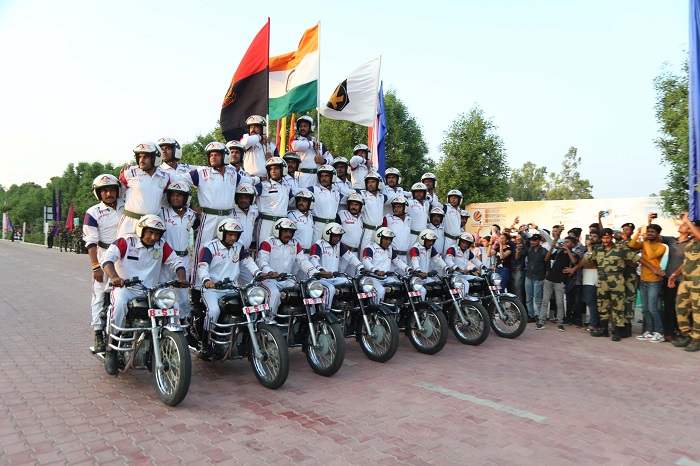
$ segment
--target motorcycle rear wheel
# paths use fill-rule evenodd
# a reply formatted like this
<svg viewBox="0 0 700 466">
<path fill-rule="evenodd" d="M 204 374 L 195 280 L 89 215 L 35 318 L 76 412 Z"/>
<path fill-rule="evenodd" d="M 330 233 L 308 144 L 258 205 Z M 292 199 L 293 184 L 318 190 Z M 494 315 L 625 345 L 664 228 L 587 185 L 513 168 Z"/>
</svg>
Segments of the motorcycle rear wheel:
<svg viewBox="0 0 700 466">
<path fill-rule="evenodd" d="M 185 336 L 182 332 L 173 332 L 164 328 L 159 343 L 163 366 L 153 371 L 155 387 L 162 402 L 169 406 L 177 406 L 187 395 L 191 379 L 192 365 L 190 351 Z"/>
<path fill-rule="evenodd" d="M 249 357 L 252 368 L 260 384 L 269 389 L 276 389 L 281 387 L 285 382 L 288 376 L 289 368 L 289 355 L 286 341 L 278 327 L 259 322 L 255 336 L 260 350 L 263 354 L 263 358 L 259 359 L 255 356 L 252 343 L 249 346 Z"/>
<path fill-rule="evenodd" d="M 506 320 L 501 319 L 496 308 L 495 301 L 490 304 L 491 325 L 494 331 L 498 336 L 511 339 L 516 338 L 522 334 L 527 326 L 527 314 L 525 306 L 519 299 L 506 296 L 499 296 L 498 298 Z"/>
<path fill-rule="evenodd" d="M 333 324 L 326 320 L 322 319 L 315 323 L 314 326 L 318 347 L 314 347 L 311 335 L 307 335 L 307 343 L 306 357 L 309 364 L 315 373 L 324 376 L 329 377 L 336 373 L 342 366 L 345 354 L 345 344 L 342 326 L 338 323 Z"/>
<path fill-rule="evenodd" d="M 358 331 L 361 332 L 360 345 L 363 352 L 369 360 L 380 362 L 385 362 L 391 359 L 395 354 L 398 348 L 399 340 L 399 330 L 395 319 L 391 316 L 385 315 L 377 311 L 373 312 L 367 314 L 370 328 L 373 336 L 371 336 L 367 333 L 367 329 L 361 317 L 357 325 L 361 327 Z"/>
<path fill-rule="evenodd" d="M 445 345 L 447 340 L 447 330 L 448 326 L 446 317 L 442 311 L 436 311 L 432 309 L 420 309 L 417 314 L 422 321 L 423 331 L 419 330 L 415 317 L 412 311 L 409 315 L 409 321 L 407 326 L 409 339 L 416 350 L 424 354 L 435 354 L 441 350 Z"/>
<path fill-rule="evenodd" d="M 490 334 L 490 317 L 486 309 L 479 302 L 461 301 L 460 304 L 462 312 L 466 316 L 467 324 L 463 323 L 457 311 L 454 311 L 452 315 L 452 330 L 457 339 L 462 343 L 467 345 L 476 346 L 484 342 Z"/>
</svg>

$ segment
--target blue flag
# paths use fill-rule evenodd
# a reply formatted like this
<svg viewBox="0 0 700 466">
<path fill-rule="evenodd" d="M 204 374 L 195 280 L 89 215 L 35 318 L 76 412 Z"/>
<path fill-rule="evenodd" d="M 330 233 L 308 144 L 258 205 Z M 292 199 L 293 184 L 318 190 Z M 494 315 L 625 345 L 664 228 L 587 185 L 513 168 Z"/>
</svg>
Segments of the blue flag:
<svg viewBox="0 0 700 466">
<path fill-rule="evenodd" d="M 699 180 L 700 160 L 700 149 L 699 145 L 700 129 L 700 106 L 698 102 L 700 87 L 700 0 L 690 0 L 690 34 L 689 43 L 690 47 L 689 56 L 689 179 L 689 216 L 691 220 L 700 219 L 700 194 L 697 190 Z"/>
<path fill-rule="evenodd" d="M 387 129 L 385 108 L 383 90 L 383 82 L 381 82 L 378 96 L 377 117 L 377 149 L 378 171 L 381 176 L 384 176 L 386 165 L 386 141 Z"/>
</svg>

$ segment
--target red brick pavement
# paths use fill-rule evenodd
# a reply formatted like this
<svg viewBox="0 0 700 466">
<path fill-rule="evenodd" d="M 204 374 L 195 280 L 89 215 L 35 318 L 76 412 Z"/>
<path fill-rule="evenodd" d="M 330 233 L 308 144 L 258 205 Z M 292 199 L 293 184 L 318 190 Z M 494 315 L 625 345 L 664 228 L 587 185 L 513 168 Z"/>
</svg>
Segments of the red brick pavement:
<svg viewBox="0 0 700 466">
<path fill-rule="evenodd" d="M 246 361 L 213 365 L 194 359 L 192 385 L 182 405 L 172 409 L 159 402 L 149 373 L 138 371 L 115 377 L 107 376 L 99 360 L 88 352 L 92 337 L 89 325 L 89 266 L 87 256 L 0 241 L 0 434 L 0 464 L 290 464 L 496 464 L 700 464 L 700 410 L 695 395 L 699 381 L 700 356 L 662 344 L 626 340 L 620 343 L 591 338 L 569 326 L 564 334 L 552 327 L 542 332 L 529 329 L 517 340 L 501 339 L 492 334 L 481 347 L 464 347 L 451 335 L 443 352 L 433 356 L 420 355 L 403 336 L 397 355 L 385 365 L 367 361 L 354 341 L 347 340 L 347 358 L 357 364 L 347 365 L 330 379 L 313 374 L 299 348 L 291 351 L 292 368 L 285 386 L 274 392 L 259 385 Z"/>
</svg>

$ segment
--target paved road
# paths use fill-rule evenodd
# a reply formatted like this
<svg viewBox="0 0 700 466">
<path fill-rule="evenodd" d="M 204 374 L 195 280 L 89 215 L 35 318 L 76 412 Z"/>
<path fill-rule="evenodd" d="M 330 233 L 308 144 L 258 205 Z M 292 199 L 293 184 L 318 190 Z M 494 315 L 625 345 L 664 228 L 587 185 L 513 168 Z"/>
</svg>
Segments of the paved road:
<svg viewBox="0 0 700 466">
<path fill-rule="evenodd" d="M 700 407 L 698 401 L 700 354 L 690 354 L 666 344 L 627 340 L 619 343 L 591 338 L 569 326 L 564 334 L 552 328 L 535 332 L 532 326 L 516 341 L 501 339 L 492 334 L 481 347 L 464 347 L 451 334 L 446 348 L 435 356 L 420 355 L 403 336 L 397 355 L 385 365 L 368 361 L 354 342 L 348 340 L 347 363 L 332 379 L 314 375 L 299 349 L 292 350 L 290 377 L 279 391 L 261 388 L 246 361 L 212 365 L 193 359 L 193 381 L 187 398 L 175 409 L 160 403 L 147 372 L 134 372 L 114 378 L 107 375 L 98 360 L 87 351 L 93 336 L 88 324 L 89 264 L 85 256 L 0 240 L 0 464 L 189 464 L 368 464 L 632 464 L 700 464 Z"/>
</svg>

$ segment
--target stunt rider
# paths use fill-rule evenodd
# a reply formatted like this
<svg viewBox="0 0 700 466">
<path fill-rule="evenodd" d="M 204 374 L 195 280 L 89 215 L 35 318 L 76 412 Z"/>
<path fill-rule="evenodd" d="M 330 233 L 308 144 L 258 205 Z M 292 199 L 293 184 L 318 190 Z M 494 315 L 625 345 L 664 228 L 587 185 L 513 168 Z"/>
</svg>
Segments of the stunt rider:
<svg viewBox="0 0 700 466">
<path fill-rule="evenodd" d="M 393 264 L 395 268 L 403 273 L 408 273 L 410 268 L 393 249 L 391 246 L 395 236 L 394 232 L 390 229 L 385 227 L 381 227 L 374 233 L 374 241 L 367 246 L 363 251 L 363 257 L 362 261 L 365 269 L 374 274 L 380 276 L 385 276 L 387 272 L 390 272 Z M 381 281 L 371 276 L 377 295 L 376 302 L 383 301 L 385 294 L 385 290 Z"/>
<path fill-rule="evenodd" d="M 282 281 L 275 280 L 281 273 L 292 274 L 294 262 L 298 265 L 302 273 L 311 276 L 319 271 L 309 260 L 299 242 L 294 236 L 296 226 L 292 221 L 284 217 L 275 222 L 272 229 L 272 235 L 261 243 L 257 259 L 257 265 L 265 275 L 265 279 L 261 284 L 269 293 L 270 312 L 265 317 L 268 323 L 275 323 L 274 319 L 281 301 L 280 296 L 280 289 L 294 286 L 294 281 L 290 279 Z"/>
<path fill-rule="evenodd" d="M 228 278 L 234 282 L 239 278 L 241 263 L 252 277 L 259 274 L 259 270 L 246 248 L 238 241 L 243 231 L 242 225 L 232 218 L 227 218 L 219 222 L 216 233 L 217 239 L 211 241 L 203 246 L 197 267 L 199 280 L 202 287 L 202 301 L 205 305 L 207 311 L 202 337 L 202 347 L 198 356 L 203 359 L 211 358 L 213 351 L 209 333 L 217 322 L 220 314 L 219 299 L 225 295 L 230 294 L 230 290 L 215 290 L 215 282 Z"/>
<path fill-rule="evenodd" d="M 315 128 L 313 119 L 307 115 L 299 117 L 296 121 L 297 136 L 291 142 L 291 148 L 299 155 L 300 159 L 299 167 L 295 174 L 298 188 L 306 188 L 317 184 L 316 174 L 318 166 L 331 163 L 333 159 L 326 147 L 319 141 L 311 135 Z"/>
<path fill-rule="evenodd" d="M 457 245 L 448 248 L 446 252 L 445 261 L 450 268 L 457 274 L 463 275 L 466 279 L 464 285 L 460 291 L 463 298 L 468 293 L 469 285 L 468 280 L 472 279 L 473 275 L 469 275 L 470 263 L 478 270 L 485 270 L 486 268 L 483 264 L 473 253 L 470 249 L 474 243 L 474 238 L 472 234 L 467 232 L 460 234 Z"/>
<path fill-rule="evenodd" d="M 333 298 L 335 294 L 335 285 L 346 283 L 349 281 L 344 277 L 338 277 L 332 278 L 332 273 L 340 271 L 340 259 L 342 258 L 355 268 L 355 273 L 364 269 L 360 261 L 341 241 L 345 232 L 339 223 L 332 222 L 323 226 L 322 238 L 312 245 L 310 258 L 311 262 L 320 272 L 321 279 L 320 281 L 326 289 L 325 295 L 326 307 L 329 310 L 332 306 Z"/>
<path fill-rule="evenodd" d="M 428 272 L 433 268 L 440 270 L 443 274 L 447 271 L 448 266 L 442 258 L 440 254 L 434 247 L 437 237 L 430 229 L 424 229 L 419 234 L 416 242 L 411 248 L 409 254 L 412 267 L 415 275 L 423 279 L 424 283 L 428 283 L 438 281 L 433 277 L 428 277 Z M 426 287 L 421 287 L 421 299 L 424 300 L 427 293 Z"/>
<path fill-rule="evenodd" d="M 83 236 L 92 266 L 92 294 L 91 305 L 92 323 L 95 334 L 95 352 L 105 352 L 105 343 L 103 337 L 103 323 L 100 314 L 104 305 L 107 282 L 104 278 L 104 273 L 100 265 L 100 261 L 112 242 L 116 240 L 117 227 L 123 213 L 124 203 L 119 197 L 120 182 L 116 177 L 110 174 L 103 174 L 96 177 L 92 184 L 93 192 L 99 203 L 89 208 L 85 214 L 83 228 Z"/>
<path fill-rule="evenodd" d="M 187 288 L 188 284 L 184 264 L 169 244 L 161 238 L 166 229 L 163 220 L 157 215 L 149 214 L 140 218 L 135 227 L 135 234 L 128 234 L 116 240 L 102 256 L 102 268 L 114 287 L 111 294 L 110 314 L 113 325 L 123 329 L 127 312 L 127 302 L 135 297 L 146 296 L 144 291 L 124 288 L 124 277 L 130 278 L 138 276 L 144 286 L 151 288 L 158 284 L 160 279 L 162 266 L 165 265 L 176 272 L 180 286 Z M 107 351 L 105 357 L 105 369 L 111 375 L 115 375 L 118 369 L 116 351 Z M 179 307 L 177 302 L 174 307 Z"/>
</svg>

